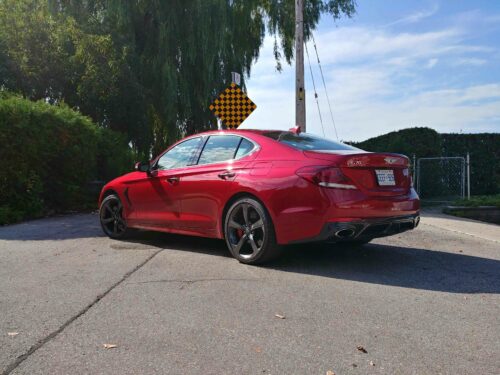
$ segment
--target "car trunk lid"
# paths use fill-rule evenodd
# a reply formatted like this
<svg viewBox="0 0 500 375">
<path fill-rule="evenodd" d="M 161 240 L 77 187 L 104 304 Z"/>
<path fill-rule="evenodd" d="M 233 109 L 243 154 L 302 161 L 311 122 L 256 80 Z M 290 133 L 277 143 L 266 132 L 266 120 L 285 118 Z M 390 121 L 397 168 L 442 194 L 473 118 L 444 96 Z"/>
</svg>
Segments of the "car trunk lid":
<svg viewBox="0 0 500 375">
<path fill-rule="evenodd" d="M 391 153 L 376 153 L 364 152 L 360 150 L 340 151 L 305 151 L 304 154 L 310 158 L 325 160 L 331 162 L 333 166 L 340 168 L 343 174 L 348 178 L 360 189 L 370 196 L 392 196 L 403 195 L 407 193 L 411 186 L 411 177 L 409 171 L 409 159 L 403 155 Z"/>
</svg>

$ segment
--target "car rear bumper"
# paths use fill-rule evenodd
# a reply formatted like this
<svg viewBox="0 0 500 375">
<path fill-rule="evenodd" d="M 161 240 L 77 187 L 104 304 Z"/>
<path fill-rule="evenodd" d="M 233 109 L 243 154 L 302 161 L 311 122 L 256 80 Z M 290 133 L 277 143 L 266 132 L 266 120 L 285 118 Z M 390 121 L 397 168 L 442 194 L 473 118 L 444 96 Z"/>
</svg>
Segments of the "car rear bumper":
<svg viewBox="0 0 500 375">
<path fill-rule="evenodd" d="M 342 242 L 359 241 L 388 236 L 404 232 L 416 228 L 420 221 L 419 212 L 413 215 L 384 218 L 356 220 L 354 221 L 343 221 L 329 222 L 324 225 L 319 235 L 310 238 L 298 240 L 290 243 L 323 242 Z"/>
<path fill-rule="evenodd" d="M 343 225 L 355 225 L 356 236 L 361 234 L 362 224 L 370 223 L 370 230 L 363 235 L 366 236 L 373 231 L 373 238 L 394 234 L 389 230 L 385 230 L 383 226 L 384 222 L 418 216 L 420 209 L 420 203 L 417 193 L 412 189 L 405 195 L 390 197 L 369 197 L 359 190 L 323 189 L 310 190 L 293 194 L 293 202 L 288 195 L 287 200 L 273 200 L 271 201 L 281 203 L 281 207 L 275 208 L 271 206 L 278 243 L 285 244 L 323 240 L 330 237 L 329 227 L 335 229 Z M 377 228 L 382 229 L 379 234 Z M 374 225 L 381 223 L 380 227 Z M 392 231 L 397 227 L 392 226 Z"/>
</svg>

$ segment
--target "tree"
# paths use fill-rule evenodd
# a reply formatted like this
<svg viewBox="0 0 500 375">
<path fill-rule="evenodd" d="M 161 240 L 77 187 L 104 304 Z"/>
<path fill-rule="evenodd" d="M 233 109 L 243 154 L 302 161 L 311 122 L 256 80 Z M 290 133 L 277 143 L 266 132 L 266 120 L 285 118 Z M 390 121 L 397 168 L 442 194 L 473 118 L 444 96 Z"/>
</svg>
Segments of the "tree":
<svg viewBox="0 0 500 375">
<path fill-rule="evenodd" d="M 12 75 L 8 78 L 0 67 L 1 84 L 33 98 L 45 97 L 50 101 L 63 100 L 72 106 L 76 107 L 102 125 L 125 133 L 136 149 L 145 154 L 156 154 L 181 136 L 215 127 L 215 119 L 208 109 L 209 102 L 228 84 L 231 71 L 241 72 L 244 78 L 250 75 L 253 62 L 257 60 L 266 32 L 276 37 L 275 52 L 278 70 L 281 65 L 282 56 L 289 64 L 293 58 L 294 28 L 294 0 L 50 0 L 0 0 L 0 36 L 5 37 L 5 61 L 0 53 L 0 61 Z M 355 0 L 307 0 L 305 10 L 305 31 L 307 39 L 323 12 L 338 18 L 342 15 L 351 17 L 355 11 Z"/>
</svg>

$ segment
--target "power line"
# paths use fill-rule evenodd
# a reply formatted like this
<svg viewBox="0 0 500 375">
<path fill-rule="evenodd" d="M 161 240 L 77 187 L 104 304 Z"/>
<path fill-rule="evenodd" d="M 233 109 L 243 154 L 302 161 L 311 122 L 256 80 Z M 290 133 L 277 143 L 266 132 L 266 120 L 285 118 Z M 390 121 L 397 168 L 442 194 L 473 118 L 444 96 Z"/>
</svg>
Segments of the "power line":
<svg viewBox="0 0 500 375">
<path fill-rule="evenodd" d="M 313 43 L 317 58 L 317 60 L 321 75 L 326 97 L 328 104 L 329 109 L 332 122 L 334 127 L 335 133 L 337 140 L 339 140 L 336 124 L 334 118 L 332 109 L 325 81 L 323 71 L 320 60 L 315 40 L 313 33 L 311 31 L 311 35 Z"/>
<path fill-rule="evenodd" d="M 314 77 L 311 64 L 307 46 L 307 43 L 304 43 L 310 72 L 314 91 L 315 99 L 317 106 L 319 115 L 320 123 L 322 128 L 323 136 L 325 137 L 324 125 L 323 122 L 320 108 L 318 98 Z"/>
</svg>

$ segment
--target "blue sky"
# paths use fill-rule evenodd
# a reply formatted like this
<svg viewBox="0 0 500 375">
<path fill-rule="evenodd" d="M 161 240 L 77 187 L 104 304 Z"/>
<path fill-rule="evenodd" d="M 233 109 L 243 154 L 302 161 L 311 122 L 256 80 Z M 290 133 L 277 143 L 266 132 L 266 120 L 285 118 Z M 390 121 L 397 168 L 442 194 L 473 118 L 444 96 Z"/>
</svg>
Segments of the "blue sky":
<svg viewBox="0 0 500 375">
<path fill-rule="evenodd" d="M 357 14 L 351 19 L 342 19 L 335 22 L 325 14 L 314 33 L 322 63 L 335 121 L 340 139 L 359 141 L 391 131 L 414 126 L 427 126 L 442 132 L 470 133 L 485 132 L 500 132 L 500 1 L 409 1 L 358 0 Z M 281 73 L 276 71 L 272 52 L 273 38 L 267 37 L 260 55 L 247 82 L 248 93 L 258 107 L 241 128 L 266 128 L 287 129 L 294 125 L 294 66 L 285 65 Z M 317 88 L 326 138 L 335 138 L 333 127 L 313 48 L 311 41 L 308 45 Z M 306 76 L 308 132 L 323 135 L 320 123 L 306 57 Z"/>
</svg>

